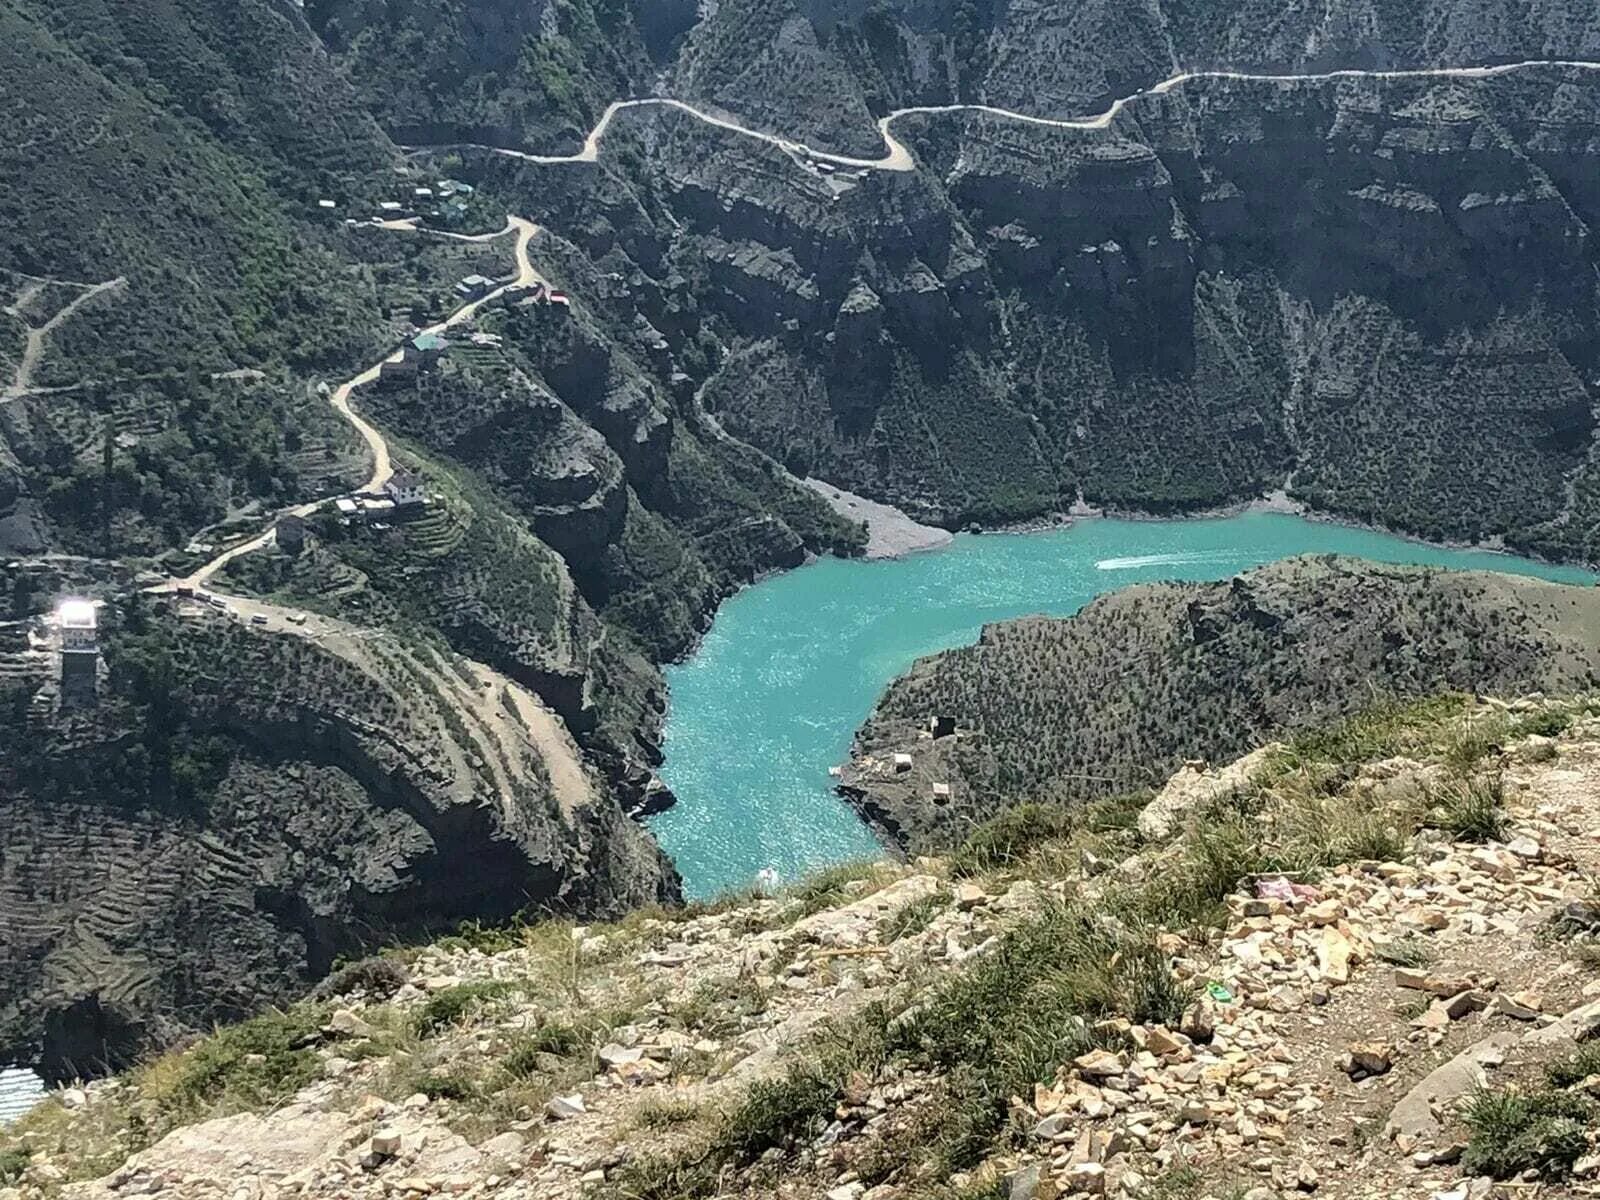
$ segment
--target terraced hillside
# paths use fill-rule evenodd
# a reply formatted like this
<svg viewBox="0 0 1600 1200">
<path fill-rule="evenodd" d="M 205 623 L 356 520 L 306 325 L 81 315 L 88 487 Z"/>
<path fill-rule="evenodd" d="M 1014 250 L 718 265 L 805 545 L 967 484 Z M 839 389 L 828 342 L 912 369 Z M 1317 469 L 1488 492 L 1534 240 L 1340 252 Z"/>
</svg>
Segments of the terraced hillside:
<svg viewBox="0 0 1600 1200">
<path fill-rule="evenodd" d="M 105 666 L 98 683 L 75 672 L 55 681 L 55 655 L 20 650 L 6 657 L 0 828 L 7 851 L 0 872 L 0 957 L 0 1056 L 67 1077 L 125 1063 L 150 1047 L 301 993 L 338 959 L 383 941 L 474 919 L 503 919 L 523 909 L 614 911 L 676 895 L 676 876 L 644 834 L 627 819 L 556 719 L 520 686 L 439 646 L 322 618 L 257 632 L 200 605 L 146 602 L 127 609 L 103 638 Z"/>
</svg>

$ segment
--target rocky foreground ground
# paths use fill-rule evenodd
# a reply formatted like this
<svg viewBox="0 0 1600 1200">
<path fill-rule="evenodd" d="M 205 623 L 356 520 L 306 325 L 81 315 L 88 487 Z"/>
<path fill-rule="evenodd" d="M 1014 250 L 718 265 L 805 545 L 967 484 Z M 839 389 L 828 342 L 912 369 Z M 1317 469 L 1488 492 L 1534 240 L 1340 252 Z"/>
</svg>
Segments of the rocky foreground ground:
<svg viewBox="0 0 1600 1200">
<path fill-rule="evenodd" d="M 1600 722 L 1586 702 L 1454 700 L 1383 711 L 1221 769 L 1189 764 L 1155 797 L 1099 803 L 1073 818 L 1029 809 L 981 832 L 949 859 L 833 871 L 788 894 L 641 915 L 605 928 L 552 923 L 462 937 L 351 966 L 307 1004 L 229 1030 L 123 1077 L 63 1091 L 0 1142 L 1 1200 L 145 1196 L 200 1198 L 776 1196 L 791 1200 L 1108 1196 L 1158 1200 L 1599 1195 L 1600 980 L 1594 871 L 1600 866 Z"/>
</svg>

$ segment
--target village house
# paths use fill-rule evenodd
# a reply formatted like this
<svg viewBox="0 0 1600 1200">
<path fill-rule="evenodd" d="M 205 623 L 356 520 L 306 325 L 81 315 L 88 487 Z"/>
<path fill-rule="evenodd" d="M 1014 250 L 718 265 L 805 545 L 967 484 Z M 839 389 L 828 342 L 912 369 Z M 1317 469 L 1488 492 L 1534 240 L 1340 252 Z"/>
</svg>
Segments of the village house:
<svg viewBox="0 0 1600 1200">
<path fill-rule="evenodd" d="M 407 359 L 430 364 L 437 361 L 449 347 L 448 341 L 440 335 L 432 333 L 421 333 L 410 339 L 403 348 L 403 354 Z"/>
<path fill-rule="evenodd" d="M 403 468 L 398 468 L 384 485 L 384 492 L 398 509 L 427 503 L 426 483 L 424 478 L 419 474 Z"/>
<path fill-rule="evenodd" d="M 419 371 L 431 368 L 449 347 L 448 341 L 437 334 L 424 333 L 414 336 L 402 345 L 399 357 L 386 360 L 380 367 L 379 376 L 381 382 L 388 383 L 398 379 L 413 379 Z"/>
<path fill-rule="evenodd" d="M 462 279 L 455 287 L 456 294 L 466 300 L 475 300 L 490 291 L 494 285 L 494 281 L 480 274 L 472 274 Z"/>
<path fill-rule="evenodd" d="M 70 598 L 62 601 L 56 613 L 60 632 L 61 648 L 64 653 L 97 653 L 97 611 L 94 603 L 88 599 Z"/>
</svg>

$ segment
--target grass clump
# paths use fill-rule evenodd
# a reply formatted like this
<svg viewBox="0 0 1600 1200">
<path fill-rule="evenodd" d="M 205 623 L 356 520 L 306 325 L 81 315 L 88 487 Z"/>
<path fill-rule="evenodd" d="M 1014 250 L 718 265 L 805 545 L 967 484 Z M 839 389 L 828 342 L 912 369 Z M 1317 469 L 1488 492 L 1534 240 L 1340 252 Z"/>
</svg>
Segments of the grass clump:
<svg viewBox="0 0 1600 1200">
<path fill-rule="evenodd" d="M 879 864 L 869 859 L 856 862 L 846 862 L 814 872 L 795 884 L 789 893 L 791 899 L 799 903 L 802 917 L 842 904 L 851 897 L 851 885 L 873 876 L 879 868 Z"/>
<path fill-rule="evenodd" d="M 1506 829 L 1506 819 L 1503 807 L 1503 784 L 1500 775 L 1479 775 L 1463 781 L 1447 784 L 1435 790 L 1428 822 L 1461 840 L 1486 841 L 1502 839 Z"/>
<path fill-rule="evenodd" d="M 501 1065 L 509 1074 L 517 1078 L 530 1078 L 544 1072 L 550 1060 L 568 1058 L 587 1046 L 587 1039 L 575 1026 L 560 1022 L 547 1022 L 541 1024 L 535 1031 L 516 1041 L 506 1053 Z"/>
<path fill-rule="evenodd" d="M 174 1121 L 212 1110 L 237 1110 L 262 1106 L 293 1094 L 320 1074 L 320 1062 L 311 1048 L 320 1038 L 319 1029 L 326 1010 L 307 1005 L 284 1012 L 270 1011 L 237 1025 L 224 1027 L 188 1050 L 158 1058 L 137 1073 L 141 1092 L 164 1116 Z"/>
<path fill-rule="evenodd" d="M 742 974 L 725 980 L 705 979 L 684 999 L 670 1008 L 668 1015 L 675 1024 L 685 1030 L 693 1030 L 706 1037 L 724 1039 L 736 1036 L 747 1028 L 747 1020 L 766 1011 L 771 999 L 757 980 L 750 976 Z"/>
<path fill-rule="evenodd" d="M 958 877 L 967 877 L 1018 863 L 1025 853 L 1043 842 L 1069 836 L 1075 828 L 1071 811 L 1063 807 L 1029 802 L 1017 805 L 978 826 L 948 859 L 951 871 Z"/>
<path fill-rule="evenodd" d="M 1434 955 L 1432 950 L 1422 938 L 1413 934 L 1385 941 L 1373 941 L 1373 950 L 1375 957 L 1384 962 L 1399 967 L 1413 969 L 1425 968 L 1433 961 Z"/>
<path fill-rule="evenodd" d="M 694 1122 L 701 1116 L 701 1107 L 691 1100 L 679 1098 L 656 1098 L 642 1103 L 634 1112 L 634 1122 L 638 1127 L 648 1129 L 662 1129 L 673 1128 Z"/>
<path fill-rule="evenodd" d="M 975 828 L 965 841 L 947 859 L 953 875 L 964 879 L 996 870 L 1049 867 L 1046 859 L 1052 849 L 1072 850 L 1074 841 L 1094 842 L 1133 830 L 1139 812 L 1152 797 L 1149 791 L 1113 794 L 1090 802 L 1047 803 L 1031 801 L 1016 805 Z"/>
<path fill-rule="evenodd" d="M 1500 752 L 1508 732 L 1506 717 L 1499 713 L 1471 714 L 1456 725 L 1445 741 L 1442 754 L 1443 761 L 1457 774 L 1463 776 L 1469 775 L 1487 758 Z"/>
<path fill-rule="evenodd" d="M 1546 1178 L 1565 1178 L 1574 1164 L 1588 1149 L 1586 1130 L 1596 1115 L 1596 1106 L 1583 1098 L 1557 1091 L 1509 1092 L 1481 1092 L 1473 1098 L 1463 1115 L 1472 1135 L 1462 1159 L 1463 1170 L 1472 1175 L 1488 1175 L 1497 1179 L 1507 1179 L 1531 1170 Z"/>
<path fill-rule="evenodd" d="M 1591 1040 L 1581 1044 L 1573 1054 L 1550 1065 L 1547 1069 L 1547 1079 L 1551 1087 L 1562 1089 L 1571 1088 L 1600 1073 L 1600 1040 Z"/>
<path fill-rule="evenodd" d="M 0 1149 L 0 1185 L 8 1185 L 16 1183 L 21 1177 L 31 1158 L 30 1152 L 21 1148 Z"/>
<path fill-rule="evenodd" d="M 1417 700 L 1379 699 L 1361 712 L 1323 728 L 1299 733 L 1287 745 L 1290 760 L 1316 760 L 1336 764 L 1352 764 L 1379 760 L 1422 748 L 1430 748 L 1447 726 L 1462 715 L 1471 698 L 1461 693 L 1447 693 Z"/>
<path fill-rule="evenodd" d="M 1154 944 L 1152 930 L 1123 924 L 1106 914 L 1062 905 L 1003 936 L 997 949 L 935 991 L 912 1016 L 894 1027 L 891 1046 L 913 1065 L 946 1072 L 947 1095 L 933 1107 L 921 1140 L 943 1173 L 977 1163 L 1006 1122 L 1009 1096 L 1031 1094 L 1034 1083 L 1052 1081 L 1060 1065 L 1097 1044 L 1094 1021 L 1118 1014 L 1136 1022 L 1175 1023 L 1189 999 Z"/>
<path fill-rule="evenodd" d="M 878 929 L 879 942 L 887 945 L 922 932 L 947 908 L 947 901 L 942 895 L 934 894 L 911 902 L 885 917 L 880 923 Z"/>
<path fill-rule="evenodd" d="M 467 1013 L 487 1002 L 505 996 L 511 989 L 510 985 L 502 981 L 483 981 L 458 985 L 435 993 L 423 1006 L 415 1018 L 415 1028 L 418 1036 L 429 1037 L 460 1023 Z"/>
</svg>

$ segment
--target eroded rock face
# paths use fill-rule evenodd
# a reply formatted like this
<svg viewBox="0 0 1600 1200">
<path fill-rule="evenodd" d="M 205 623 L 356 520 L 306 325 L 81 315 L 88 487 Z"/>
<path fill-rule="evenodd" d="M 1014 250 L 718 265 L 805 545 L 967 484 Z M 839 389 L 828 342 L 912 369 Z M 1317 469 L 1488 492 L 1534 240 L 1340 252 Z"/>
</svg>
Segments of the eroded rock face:
<svg viewBox="0 0 1600 1200">
<path fill-rule="evenodd" d="M 61 1079 L 125 1064 L 144 1049 L 300 994 L 341 956 L 385 939 L 476 919 L 501 920 L 526 907 L 610 913 L 677 894 L 676 874 L 598 781 L 579 796 L 570 788 L 578 752 L 523 729 L 517 685 L 480 667 L 476 676 L 421 648 L 379 647 L 351 630 L 317 637 L 255 635 L 219 617 L 177 622 L 158 613 L 147 633 L 110 638 L 97 702 L 61 707 L 34 659 L 4 727 L 8 771 L 0 791 L 0 830 L 7 853 L 0 862 L 0 1057 L 34 1063 Z"/>
</svg>

